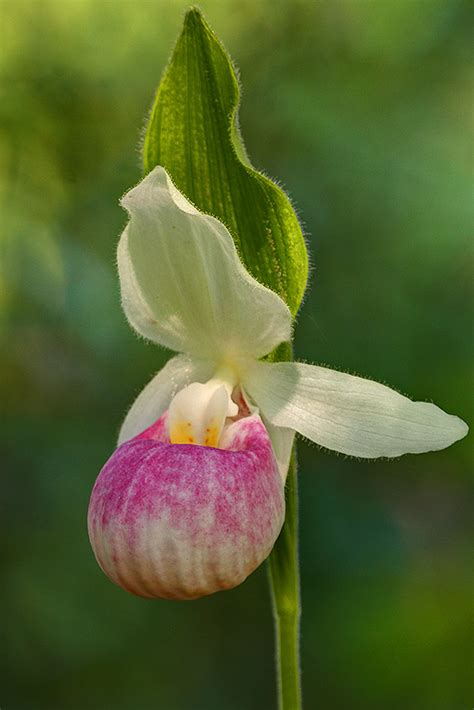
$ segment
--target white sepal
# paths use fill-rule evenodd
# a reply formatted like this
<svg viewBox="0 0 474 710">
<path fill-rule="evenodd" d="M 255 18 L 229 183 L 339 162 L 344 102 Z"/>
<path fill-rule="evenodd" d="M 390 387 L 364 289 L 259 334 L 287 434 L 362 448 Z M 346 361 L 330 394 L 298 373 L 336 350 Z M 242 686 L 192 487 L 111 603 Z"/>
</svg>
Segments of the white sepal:
<svg viewBox="0 0 474 710">
<path fill-rule="evenodd" d="M 237 254 L 233 239 L 224 225 L 215 218 L 198 212 L 174 187 L 164 169 L 158 166 L 121 200 L 130 215 L 130 221 L 122 235 L 118 250 L 119 273 L 124 310 L 132 326 L 142 335 L 175 351 L 189 353 L 205 359 L 222 360 L 244 356 L 258 358 L 273 350 L 279 343 L 291 339 L 291 315 L 286 305 L 278 295 L 260 284 L 246 271 Z"/>
<path fill-rule="evenodd" d="M 276 426 L 292 428 L 313 441 L 331 450 L 363 458 L 396 457 L 406 453 L 419 453 L 443 449 L 466 435 L 468 427 L 462 420 L 443 411 L 434 404 L 423 402 L 414 402 L 382 384 L 325 368 L 301 363 L 260 363 L 248 365 L 243 382 L 246 390 L 270 422 Z"/>
<path fill-rule="evenodd" d="M 260 416 L 271 441 L 274 454 L 283 483 L 286 481 L 296 432 L 292 429 L 276 426 L 272 424 L 252 401 L 245 389 L 241 389 L 241 395 L 246 406 L 251 413 Z M 245 372 L 249 364 L 248 362 L 242 371 Z"/>
<path fill-rule="evenodd" d="M 143 431 L 152 424 L 167 410 L 172 399 L 178 392 L 192 382 L 205 382 L 213 375 L 214 365 L 205 361 L 194 360 L 184 355 L 179 355 L 172 358 L 153 378 L 140 393 L 132 405 L 125 418 L 120 431 L 118 442 L 120 444 L 132 438 Z"/>
<path fill-rule="evenodd" d="M 295 431 L 292 429 L 276 426 L 270 423 L 268 419 L 264 416 L 262 411 L 262 419 L 271 441 L 274 453 L 282 480 L 285 482 L 287 477 L 295 435 Z"/>
</svg>

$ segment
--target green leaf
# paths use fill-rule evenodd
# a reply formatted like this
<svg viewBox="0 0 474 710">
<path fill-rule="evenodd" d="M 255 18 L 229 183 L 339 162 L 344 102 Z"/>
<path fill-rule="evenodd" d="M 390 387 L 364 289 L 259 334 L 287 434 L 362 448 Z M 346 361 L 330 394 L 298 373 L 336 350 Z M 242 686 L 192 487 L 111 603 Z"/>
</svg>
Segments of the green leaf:
<svg viewBox="0 0 474 710">
<path fill-rule="evenodd" d="M 302 231 L 289 199 L 281 189 L 251 166 L 238 130 L 237 115 L 240 94 L 238 81 L 230 58 L 197 9 L 192 8 L 186 15 L 182 32 L 158 89 L 146 131 L 143 149 L 144 168 L 146 173 L 159 164 L 166 169 L 179 189 L 203 212 L 214 215 L 226 225 L 234 239 L 242 261 L 256 279 L 276 292 L 285 300 L 293 315 L 297 312 L 305 290 L 308 271 L 308 258 Z"/>
</svg>

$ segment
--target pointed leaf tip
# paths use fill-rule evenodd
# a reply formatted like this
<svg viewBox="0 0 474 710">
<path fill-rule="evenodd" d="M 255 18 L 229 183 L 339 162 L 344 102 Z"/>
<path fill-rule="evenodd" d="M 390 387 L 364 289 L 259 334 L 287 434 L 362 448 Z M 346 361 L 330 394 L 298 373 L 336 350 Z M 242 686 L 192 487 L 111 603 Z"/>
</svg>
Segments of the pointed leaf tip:
<svg viewBox="0 0 474 710">
<path fill-rule="evenodd" d="M 191 6 L 186 12 L 184 20 L 184 28 L 194 23 L 198 23 L 205 24 L 204 18 L 198 6 Z"/>
<path fill-rule="evenodd" d="M 149 172 L 159 164 L 167 170 L 178 189 L 202 212 L 216 216 L 230 231 L 240 256 L 247 269 L 258 281 L 274 291 L 286 302 L 294 316 L 297 312 L 305 290 L 308 268 L 306 247 L 297 217 L 287 196 L 277 185 L 254 169 L 248 161 L 237 125 L 237 110 L 240 98 L 239 84 L 231 61 L 222 45 L 210 28 L 198 8 L 192 6 L 186 14 L 183 27 L 169 64 L 158 89 L 145 136 L 143 155 L 145 172 Z"/>
</svg>

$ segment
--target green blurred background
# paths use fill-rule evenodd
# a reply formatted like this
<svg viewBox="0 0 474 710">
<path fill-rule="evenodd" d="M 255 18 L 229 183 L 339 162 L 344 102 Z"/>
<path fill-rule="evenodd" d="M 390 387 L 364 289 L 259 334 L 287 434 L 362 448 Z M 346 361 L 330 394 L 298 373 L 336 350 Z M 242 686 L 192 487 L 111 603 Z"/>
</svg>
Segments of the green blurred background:
<svg viewBox="0 0 474 710">
<path fill-rule="evenodd" d="M 141 177 L 137 145 L 153 94 L 180 27 L 186 3 L 175 0 L 0 0 L 1 154 L 0 370 L 2 411 L 1 626 L 0 707 L 4 710 L 271 710 L 275 704 L 272 625 L 264 565 L 241 588 L 191 603 L 152 602 L 135 598 L 112 585 L 97 567 L 86 537 L 87 499 L 97 473 L 115 445 L 117 431 L 126 408 L 168 354 L 134 337 L 120 309 L 114 247 L 126 219 L 117 198 Z M 298 322 L 297 356 L 382 380 L 418 399 L 430 398 L 449 411 L 471 420 L 470 361 L 472 356 L 471 211 L 472 144 L 469 130 L 473 96 L 469 3 L 458 0 L 208 0 L 200 6 L 238 64 L 244 89 L 240 123 L 253 163 L 288 187 L 304 222 L 313 260 L 311 287 Z M 300 443 L 301 541 L 303 617 L 302 651 L 304 691 L 307 709 L 464 710 L 473 706 L 472 566 L 470 561 L 472 496 L 470 442 L 466 439 L 445 452 L 387 462 L 355 462 Z"/>
</svg>

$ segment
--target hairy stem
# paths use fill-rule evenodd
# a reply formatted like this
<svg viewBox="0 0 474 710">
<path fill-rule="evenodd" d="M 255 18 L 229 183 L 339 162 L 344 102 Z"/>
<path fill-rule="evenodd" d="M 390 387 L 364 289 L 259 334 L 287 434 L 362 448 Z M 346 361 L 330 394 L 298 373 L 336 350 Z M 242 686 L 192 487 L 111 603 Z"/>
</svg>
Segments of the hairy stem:
<svg viewBox="0 0 474 710">
<path fill-rule="evenodd" d="M 276 635 L 276 663 L 277 667 L 279 710 L 301 710 L 302 704 L 300 671 L 299 628 L 301 608 L 300 603 L 298 548 L 298 498 L 296 457 L 293 453 L 286 485 L 286 519 L 281 533 L 269 559 L 269 574 L 273 605 Z"/>
</svg>

